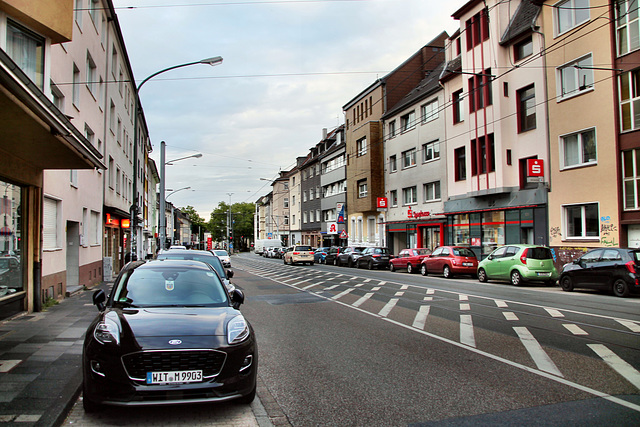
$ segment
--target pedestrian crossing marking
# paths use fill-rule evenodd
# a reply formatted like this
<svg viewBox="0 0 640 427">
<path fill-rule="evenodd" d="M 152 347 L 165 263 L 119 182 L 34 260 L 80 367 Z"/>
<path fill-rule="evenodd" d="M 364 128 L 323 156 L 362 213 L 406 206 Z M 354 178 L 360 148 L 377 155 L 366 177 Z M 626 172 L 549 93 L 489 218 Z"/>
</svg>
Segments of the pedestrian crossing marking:
<svg viewBox="0 0 640 427">
<path fill-rule="evenodd" d="M 513 327 L 514 331 L 516 332 L 525 348 L 529 353 L 539 370 L 561 377 L 564 377 L 555 364 L 544 350 L 542 347 L 526 327 Z"/>
<path fill-rule="evenodd" d="M 600 344 L 588 344 L 589 347 L 597 354 L 612 368 L 630 382 L 637 388 L 640 389 L 640 373 L 632 366 L 617 355 L 604 345 Z"/>
<path fill-rule="evenodd" d="M 331 286 L 330 286 L 324 289 L 326 291 L 328 291 L 336 288 L 340 285 L 333 285 Z"/>
<path fill-rule="evenodd" d="M 389 301 L 378 314 L 382 317 L 387 317 L 388 315 L 395 306 L 399 300 L 400 299 L 394 298 L 393 298 L 389 300 Z"/>
<path fill-rule="evenodd" d="M 470 309 L 470 304 L 466 303 L 461 303 L 460 306 L 460 310 L 463 311 L 469 311 Z"/>
<path fill-rule="evenodd" d="M 473 325 L 472 320 L 472 315 L 460 315 L 460 342 L 471 347 L 476 347 Z"/>
<path fill-rule="evenodd" d="M 344 296 L 348 294 L 354 290 L 354 288 L 350 288 L 332 297 L 333 300 L 339 299 Z"/>
<path fill-rule="evenodd" d="M 639 332 L 640 334 L 640 326 L 637 322 L 623 320 L 617 319 L 617 322 L 626 327 L 633 332 Z"/>
<path fill-rule="evenodd" d="M 495 303 L 497 307 L 502 308 L 507 308 L 508 306 L 508 305 L 505 301 L 501 300 L 495 300 Z"/>
<path fill-rule="evenodd" d="M 359 299 L 354 303 L 352 304 L 354 307 L 358 307 L 368 300 L 370 297 L 374 295 L 374 293 L 367 293 Z"/>
<path fill-rule="evenodd" d="M 372 291 L 378 291 L 382 288 L 380 287 L 374 287 L 373 286 Z"/>
<path fill-rule="evenodd" d="M 396 296 L 403 296 L 404 294 L 404 292 L 397 292 L 393 295 Z"/>
<path fill-rule="evenodd" d="M 577 325 L 573 324 L 563 324 L 564 327 L 570 332 L 574 335 L 580 335 L 584 336 L 589 334 Z"/>
<path fill-rule="evenodd" d="M 428 315 L 430 310 L 430 306 L 426 305 L 422 305 L 417 313 L 413 323 L 412 326 L 417 329 L 424 330 L 424 329 Z"/>
<path fill-rule="evenodd" d="M 503 314 L 506 320 L 513 321 L 518 321 L 519 319 L 517 315 L 515 313 L 511 312 L 503 312 Z"/>
<path fill-rule="evenodd" d="M 548 308 L 544 308 L 549 314 L 550 315 L 555 318 L 560 318 L 565 317 L 559 310 Z"/>
<path fill-rule="evenodd" d="M 460 294 L 459 295 L 459 301 L 467 301 L 469 300 L 468 295 Z"/>
<path fill-rule="evenodd" d="M 425 297 L 422 299 L 425 301 L 433 301 L 433 297 L 429 296 Z"/>
<path fill-rule="evenodd" d="M 435 290 L 433 289 L 427 289 L 426 293 L 427 295 L 431 295 L 435 293 Z"/>
</svg>

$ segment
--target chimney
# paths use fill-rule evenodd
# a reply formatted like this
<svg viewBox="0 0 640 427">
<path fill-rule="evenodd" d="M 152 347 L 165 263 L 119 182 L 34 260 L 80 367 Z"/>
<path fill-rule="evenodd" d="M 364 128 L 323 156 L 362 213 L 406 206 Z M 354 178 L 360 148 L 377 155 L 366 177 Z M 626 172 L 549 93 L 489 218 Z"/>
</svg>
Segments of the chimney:
<svg viewBox="0 0 640 427">
<path fill-rule="evenodd" d="M 322 131 L 322 139 L 323 141 L 327 139 L 327 128 L 323 128 Z"/>
</svg>

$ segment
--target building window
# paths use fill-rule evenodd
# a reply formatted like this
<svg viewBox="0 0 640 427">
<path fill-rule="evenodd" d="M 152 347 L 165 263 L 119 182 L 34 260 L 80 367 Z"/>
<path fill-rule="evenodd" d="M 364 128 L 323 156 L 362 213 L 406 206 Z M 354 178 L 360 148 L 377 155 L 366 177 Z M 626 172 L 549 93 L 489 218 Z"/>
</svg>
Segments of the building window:
<svg viewBox="0 0 640 427">
<path fill-rule="evenodd" d="M 471 140 L 471 162 L 472 176 L 484 173 L 495 171 L 495 162 L 494 139 L 493 134 L 489 134 L 488 137 L 483 136 L 475 140 Z"/>
<path fill-rule="evenodd" d="M 358 156 L 362 156 L 366 154 L 367 152 L 367 142 L 366 137 L 360 138 L 362 139 L 357 140 L 357 154 Z"/>
<path fill-rule="evenodd" d="M 474 112 L 492 104 L 491 74 L 491 70 L 487 69 L 481 74 L 475 75 L 468 80 L 469 90 L 469 100 L 470 112 Z"/>
<path fill-rule="evenodd" d="M 359 198 L 363 198 L 367 197 L 368 191 L 367 184 L 367 180 L 365 179 L 366 180 L 361 180 L 357 182 L 358 188 L 358 196 Z"/>
<path fill-rule="evenodd" d="M 589 0 L 567 0 L 554 6 L 554 14 L 556 26 L 556 34 L 561 34 L 589 20 L 590 17 L 589 12 Z"/>
<path fill-rule="evenodd" d="M 392 138 L 396 136 L 396 121 L 394 120 L 388 123 L 388 130 L 389 138 Z"/>
<path fill-rule="evenodd" d="M 634 149 L 635 150 L 624 151 L 622 154 L 622 171 L 624 183 L 623 193 L 624 191 L 624 210 L 635 210 L 640 209 L 640 150 Z"/>
<path fill-rule="evenodd" d="M 425 202 L 433 201 L 442 199 L 441 198 L 440 185 L 440 181 L 433 182 L 424 184 L 424 198 Z"/>
<path fill-rule="evenodd" d="M 593 88 L 594 82 L 592 56 L 588 55 L 584 57 L 558 68 L 558 84 L 557 93 L 560 98 L 564 98 L 573 96 L 590 89 Z"/>
<path fill-rule="evenodd" d="M 425 144 L 422 146 L 423 152 L 423 162 L 439 159 L 440 157 L 439 141 L 436 140 Z"/>
<path fill-rule="evenodd" d="M 640 48 L 640 31 L 639 8 L 639 4 L 638 0 L 616 0 L 617 44 L 617 51 L 620 56 Z"/>
<path fill-rule="evenodd" d="M 622 131 L 636 130 L 640 128 L 640 68 L 632 71 L 621 74 L 619 78 L 620 115 L 621 117 L 621 127 Z"/>
<path fill-rule="evenodd" d="M 475 46 L 479 45 L 483 41 L 489 39 L 489 24 L 488 15 L 484 9 L 465 22 L 465 28 L 467 50 L 471 50 Z"/>
<path fill-rule="evenodd" d="M 591 204 L 563 206 L 565 225 L 565 237 L 570 239 L 573 238 L 595 238 L 599 237 L 599 224 L 598 203 L 591 203 Z"/>
<path fill-rule="evenodd" d="M 439 100 L 435 99 L 424 105 L 421 108 L 421 119 L 423 124 L 431 121 L 437 119 L 439 115 L 438 108 L 438 101 Z"/>
<path fill-rule="evenodd" d="M 286 196 L 284 199 L 283 206 L 285 208 L 289 208 L 289 200 Z"/>
<path fill-rule="evenodd" d="M 90 236 L 89 241 L 90 245 L 95 246 L 99 244 L 100 240 L 101 231 L 102 229 L 100 221 L 100 213 L 95 211 L 91 211 L 90 216 L 91 214 L 90 222 L 91 220 L 90 231 Z"/>
<path fill-rule="evenodd" d="M 83 0 L 76 0 L 75 2 L 74 17 L 77 24 L 82 31 L 82 14 L 84 10 L 83 4 Z"/>
<path fill-rule="evenodd" d="M 70 170 L 70 183 L 72 187 L 78 188 L 78 172 L 79 171 L 71 169 L 73 170 Z"/>
<path fill-rule="evenodd" d="M 79 108 L 80 86 L 81 85 L 80 78 L 80 71 L 74 62 L 73 67 L 73 73 L 72 80 L 73 78 L 72 91 L 72 101 L 76 108 Z"/>
<path fill-rule="evenodd" d="M 51 82 L 51 92 L 54 105 L 62 112 L 64 112 L 65 101 L 65 97 L 58 87 L 58 86 Z"/>
<path fill-rule="evenodd" d="M 393 207 L 397 207 L 398 205 L 398 195 L 397 190 L 391 190 L 390 193 L 390 199 L 389 201 L 391 206 Z"/>
<path fill-rule="evenodd" d="M 402 116 L 401 117 L 401 131 L 404 132 L 409 130 L 415 127 L 415 111 L 413 111 L 409 113 Z"/>
<path fill-rule="evenodd" d="M 44 86 L 44 61 L 45 39 L 37 34 L 8 19 L 7 20 L 7 39 L 6 52 L 24 73 L 42 90 Z"/>
<path fill-rule="evenodd" d="M 88 141 L 93 145 L 95 145 L 95 134 L 91 128 L 85 123 L 85 136 Z"/>
<path fill-rule="evenodd" d="M 92 94 L 96 97 L 97 93 L 96 94 L 97 80 L 97 67 L 91 56 L 89 52 L 87 52 L 87 74 L 86 83 L 87 87 Z"/>
<path fill-rule="evenodd" d="M 58 217 L 59 201 L 45 197 L 44 196 L 43 211 L 43 249 L 55 249 L 59 247 L 59 236 Z"/>
<path fill-rule="evenodd" d="M 403 205 L 409 205 L 416 204 L 417 202 L 417 189 L 416 185 L 411 187 L 405 188 L 402 190 L 403 198 Z"/>
<path fill-rule="evenodd" d="M 518 121 L 518 131 L 523 132 L 531 130 L 536 128 L 536 111 L 535 92 L 534 84 L 517 91 L 517 97 L 518 107 L 517 111 Z"/>
<path fill-rule="evenodd" d="M 567 168 L 592 164 L 597 163 L 597 146 L 595 128 L 560 137 L 562 168 Z"/>
<path fill-rule="evenodd" d="M 533 46 L 532 37 L 528 35 L 528 37 L 521 41 L 516 43 L 514 46 L 514 58 L 516 62 L 528 57 L 533 54 Z"/>
<path fill-rule="evenodd" d="M 397 159 L 396 155 L 392 155 L 394 156 L 390 156 L 389 165 L 389 169 L 390 173 L 396 172 L 397 170 Z"/>
<path fill-rule="evenodd" d="M 109 155 L 108 170 L 108 183 L 110 188 L 113 189 L 114 187 L 114 182 L 115 178 L 114 173 L 115 175 L 114 159 L 110 156 Z"/>
<path fill-rule="evenodd" d="M 413 148 L 402 153 L 402 168 L 405 169 L 416 165 L 416 150 L 417 149 Z"/>
<path fill-rule="evenodd" d="M 465 147 L 460 147 L 455 149 L 454 154 L 455 160 L 454 158 L 455 164 L 455 181 L 461 181 L 466 180 L 466 160 Z"/>
<path fill-rule="evenodd" d="M 463 90 L 461 89 L 452 94 L 453 121 L 454 124 L 462 122 L 464 120 L 463 107 L 462 98 L 463 100 L 462 94 Z"/>
</svg>

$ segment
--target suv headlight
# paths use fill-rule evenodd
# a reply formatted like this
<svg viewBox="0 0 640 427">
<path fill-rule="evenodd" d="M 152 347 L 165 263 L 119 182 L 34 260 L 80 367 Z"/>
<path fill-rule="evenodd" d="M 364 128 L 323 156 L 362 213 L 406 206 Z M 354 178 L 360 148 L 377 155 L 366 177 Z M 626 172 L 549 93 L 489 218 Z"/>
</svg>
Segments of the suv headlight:
<svg viewBox="0 0 640 427">
<path fill-rule="evenodd" d="M 249 326 L 248 324 L 242 315 L 238 315 L 229 322 L 227 326 L 227 335 L 229 344 L 237 344 L 247 339 L 250 333 Z"/>
<path fill-rule="evenodd" d="M 118 325 L 112 320 L 106 318 L 97 324 L 94 330 L 94 337 L 99 343 L 104 344 L 113 344 L 120 345 L 120 330 Z"/>
</svg>

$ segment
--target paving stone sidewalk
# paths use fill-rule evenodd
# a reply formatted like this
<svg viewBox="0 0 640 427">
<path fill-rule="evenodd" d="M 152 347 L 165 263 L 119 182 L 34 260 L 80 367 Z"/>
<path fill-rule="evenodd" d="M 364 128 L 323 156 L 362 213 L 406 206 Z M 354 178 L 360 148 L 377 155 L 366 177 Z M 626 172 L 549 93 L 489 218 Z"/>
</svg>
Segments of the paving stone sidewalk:
<svg viewBox="0 0 640 427">
<path fill-rule="evenodd" d="M 98 312 L 92 303 L 92 292 L 79 289 L 74 294 L 43 312 L 19 315 L 0 322 L 0 425 L 39 426 L 52 426 L 59 425 L 78 396 L 81 384 L 81 361 L 83 337 L 87 327 Z M 111 284 L 103 283 L 100 287 L 107 290 Z"/>
</svg>

